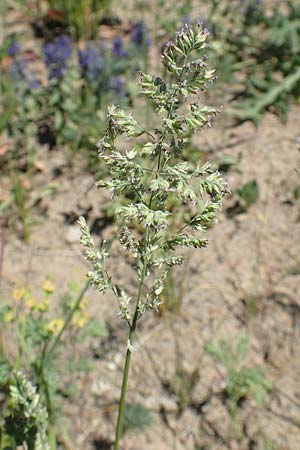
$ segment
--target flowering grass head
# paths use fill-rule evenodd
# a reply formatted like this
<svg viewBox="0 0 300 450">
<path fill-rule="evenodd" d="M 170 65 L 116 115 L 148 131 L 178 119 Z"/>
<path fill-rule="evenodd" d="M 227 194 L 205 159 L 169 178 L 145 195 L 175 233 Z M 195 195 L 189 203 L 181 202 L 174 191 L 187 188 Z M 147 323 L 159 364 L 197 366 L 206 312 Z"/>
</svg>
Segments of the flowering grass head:
<svg viewBox="0 0 300 450">
<path fill-rule="evenodd" d="M 177 34 L 174 41 L 167 43 L 162 53 L 162 63 L 172 74 L 168 82 L 157 76 L 141 73 L 139 79 L 140 93 L 155 105 L 159 123 L 155 129 L 148 130 L 131 115 L 117 106 L 111 106 L 107 112 L 108 126 L 105 136 L 98 144 L 99 156 L 105 163 L 110 177 L 97 182 L 97 187 L 111 191 L 112 201 L 120 205 L 120 198 L 128 200 L 116 209 L 117 221 L 120 226 L 119 243 L 134 264 L 137 273 L 138 289 L 134 300 L 129 296 L 126 285 L 117 284 L 108 270 L 106 262 L 109 255 L 109 247 L 105 241 L 101 243 L 100 248 L 96 248 L 84 218 L 79 219 L 82 234 L 81 241 L 85 249 L 85 255 L 93 267 L 88 276 L 94 286 L 101 292 L 111 290 L 118 300 L 120 315 L 129 325 L 128 343 L 115 445 L 117 450 L 122 428 L 122 420 L 130 357 L 137 322 L 145 312 L 158 309 L 169 267 L 184 265 L 184 258 L 179 249 L 183 247 L 204 248 L 208 243 L 204 233 L 209 226 L 217 221 L 217 214 L 227 190 L 226 182 L 210 163 L 192 165 L 184 160 L 183 151 L 191 135 L 210 124 L 219 109 L 199 103 L 197 96 L 215 77 L 214 70 L 208 69 L 204 52 L 207 47 L 208 32 L 199 24 L 196 28 L 186 24 Z M 175 219 L 188 206 L 190 214 L 179 225 Z M 176 209 L 169 209 L 170 200 L 175 194 L 177 198 Z M 125 137 L 126 146 L 121 144 Z"/>
<path fill-rule="evenodd" d="M 141 93 L 154 103 L 162 125 L 153 131 L 146 130 L 135 118 L 118 107 L 110 106 L 108 113 L 108 128 L 105 136 L 98 145 L 100 155 L 109 169 L 110 179 L 97 182 L 98 187 L 109 189 L 114 199 L 124 195 L 135 200 L 117 209 L 118 220 L 125 223 L 119 234 L 120 243 L 136 260 L 139 281 L 143 283 L 153 275 L 156 281 L 140 298 L 138 306 L 139 316 L 147 309 L 156 309 L 159 299 L 158 291 L 164 284 L 166 269 L 170 266 L 183 264 L 184 258 L 173 253 L 179 247 L 207 247 L 207 241 L 203 234 L 210 224 L 216 222 L 216 215 L 226 191 L 226 183 L 209 162 L 193 167 L 183 160 L 182 151 L 190 133 L 201 130 L 205 125 L 209 125 L 218 110 L 214 107 L 204 106 L 194 100 L 190 102 L 190 95 L 200 93 L 215 76 L 214 71 L 208 69 L 204 58 L 195 60 L 192 55 L 197 51 L 206 49 L 208 32 L 200 25 L 195 29 L 187 25 L 176 35 L 175 41 L 167 44 L 162 53 L 163 64 L 173 73 L 175 82 L 165 83 L 161 78 L 141 73 L 139 79 Z M 122 316 L 127 319 L 132 318 L 126 288 L 115 285 L 104 267 L 108 254 L 105 244 L 100 251 L 96 250 L 84 220 L 81 218 L 82 242 L 86 249 L 86 256 L 93 264 L 94 271 L 88 275 L 101 292 L 111 287 L 119 300 Z M 175 194 L 180 200 L 179 208 L 185 208 L 188 204 L 193 212 L 188 222 L 181 224 L 181 230 L 176 232 L 173 227 L 175 211 L 168 210 L 168 198 Z M 124 136 L 128 139 L 139 137 L 143 140 L 142 149 L 133 143 L 131 148 L 127 150 L 117 149 L 116 142 L 118 136 Z M 135 232 L 138 223 L 140 232 Z"/>
</svg>

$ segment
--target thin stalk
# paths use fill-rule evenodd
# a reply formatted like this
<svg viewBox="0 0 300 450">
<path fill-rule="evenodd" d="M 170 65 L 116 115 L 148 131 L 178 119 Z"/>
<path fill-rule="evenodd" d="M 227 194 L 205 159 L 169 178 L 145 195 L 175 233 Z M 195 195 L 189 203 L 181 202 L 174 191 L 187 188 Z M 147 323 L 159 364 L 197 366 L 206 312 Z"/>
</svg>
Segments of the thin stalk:
<svg viewBox="0 0 300 450">
<path fill-rule="evenodd" d="M 119 442 L 121 438 L 122 434 L 124 416 L 126 395 L 127 390 L 128 378 L 130 366 L 132 347 L 135 332 L 139 313 L 139 307 L 141 295 L 146 273 L 146 264 L 144 261 L 144 264 L 139 286 L 135 311 L 132 321 L 129 327 L 128 341 L 128 345 L 125 360 L 122 383 L 117 423 L 116 428 L 115 441 L 114 446 L 114 450 L 119 450 Z"/>
<path fill-rule="evenodd" d="M 42 349 L 40 362 L 36 366 L 36 370 L 38 381 L 39 391 L 43 390 L 43 393 L 45 397 L 46 406 L 48 414 L 49 419 L 48 430 L 48 440 L 51 450 L 57 450 L 56 432 L 55 425 L 55 417 L 54 410 L 51 397 L 51 392 L 50 392 L 47 378 L 45 375 L 45 369 L 44 365 L 47 354 L 47 341 L 45 341 Z"/>
<path fill-rule="evenodd" d="M 48 437 L 50 448 L 52 450 L 56 450 L 57 448 L 56 433 L 54 423 L 53 425 L 52 420 L 49 425 L 48 433 Z"/>
<path fill-rule="evenodd" d="M 128 346 L 125 359 L 125 363 L 123 372 L 123 376 L 120 399 L 115 439 L 114 450 L 119 450 L 119 442 L 121 438 L 122 434 L 124 415 L 126 394 L 127 388 L 129 371 L 131 358 L 132 346 L 138 318 L 139 306 L 143 284 L 145 279 L 147 268 L 146 262 L 144 262 L 138 291 L 136 306 L 134 315 L 130 326 L 129 324 Z M 162 151 L 161 148 L 158 155 L 157 166 L 155 173 L 155 179 L 157 179 L 159 175 L 162 155 Z M 149 229 L 147 229 L 145 237 L 146 245 L 150 244 L 149 243 L 150 235 Z M 152 203 L 154 195 L 152 191 L 149 201 L 148 207 L 151 208 Z M 159 142 L 163 142 L 166 134 L 166 129 L 161 137 Z M 168 112 L 168 119 L 172 114 L 172 107 Z"/>
<path fill-rule="evenodd" d="M 49 349 L 47 353 L 47 356 L 53 352 L 58 344 L 64 332 L 71 321 L 73 317 L 74 314 L 78 308 L 84 296 L 90 285 L 90 281 L 87 281 L 84 287 L 80 293 L 74 305 L 65 321 L 63 326 L 61 330 L 56 337 L 53 343 Z"/>
</svg>

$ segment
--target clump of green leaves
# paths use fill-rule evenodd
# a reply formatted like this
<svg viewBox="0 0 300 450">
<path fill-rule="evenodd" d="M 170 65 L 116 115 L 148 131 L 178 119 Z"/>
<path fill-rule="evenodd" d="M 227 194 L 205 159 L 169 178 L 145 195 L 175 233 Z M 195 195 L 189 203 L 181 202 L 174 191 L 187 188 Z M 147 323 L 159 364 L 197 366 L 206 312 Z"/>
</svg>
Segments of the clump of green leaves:
<svg viewBox="0 0 300 450">
<path fill-rule="evenodd" d="M 248 397 L 253 397 L 257 404 L 262 404 L 271 388 L 271 384 L 266 377 L 262 367 L 247 367 L 244 361 L 248 351 L 249 345 L 249 337 L 242 333 L 238 338 L 235 348 L 226 340 L 221 340 L 217 347 L 211 344 L 207 344 L 205 349 L 208 354 L 215 358 L 217 362 L 221 363 L 225 367 L 226 373 L 226 381 L 225 392 L 228 402 L 229 412 L 232 417 L 236 416 L 239 404 L 243 400 Z"/>
<path fill-rule="evenodd" d="M 235 89 L 233 97 L 236 100 L 232 112 L 239 121 L 251 120 L 256 123 L 260 120 L 263 114 L 268 110 L 277 113 L 283 120 L 287 118 L 289 103 L 300 98 L 300 72 L 299 68 L 300 58 L 299 44 L 300 32 L 300 8 L 299 3 L 292 0 L 287 0 L 269 10 L 266 2 L 250 0 L 241 2 L 229 0 L 231 1 L 219 2 L 213 1 L 209 17 L 213 38 L 213 47 L 217 63 L 218 72 L 225 82 L 231 82 Z M 244 77 L 240 76 L 242 70 Z"/>
<path fill-rule="evenodd" d="M 161 78 L 140 72 L 138 83 L 142 94 L 155 106 L 158 124 L 154 130 L 147 129 L 129 113 L 116 106 L 110 106 L 108 113 L 108 127 L 104 137 L 98 144 L 100 158 L 105 162 L 110 176 L 98 182 L 97 187 L 111 190 L 112 202 L 117 202 L 120 197 L 127 198 L 126 204 L 116 208 L 116 219 L 120 227 L 118 239 L 137 272 L 138 288 L 134 301 L 129 295 L 125 286 L 115 282 L 108 270 L 109 247 L 105 241 L 101 242 L 100 248 L 96 248 L 84 218 L 79 219 L 82 234 L 81 241 L 85 249 L 85 257 L 93 264 L 88 276 L 92 283 L 101 293 L 111 289 L 119 302 L 120 316 L 128 323 L 129 331 L 126 358 L 115 444 L 117 450 L 122 430 L 122 421 L 130 360 L 137 323 L 145 312 L 157 310 L 160 303 L 160 295 L 164 290 L 168 267 L 184 265 L 184 256 L 177 251 L 181 248 L 206 248 L 208 243 L 204 235 L 205 230 L 217 220 L 217 214 L 227 189 L 225 181 L 210 163 L 191 165 L 183 159 L 183 151 L 191 134 L 211 124 L 211 120 L 218 112 L 217 108 L 200 104 L 197 95 L 215 79 L 215 72 L 207 67 L 206 58 L 203 53 L 207 47 L 208 32 L 200 24 L 196 27 L 184 26 L 176 35 L 175 40 L 167 43 L 162 52 L 162 64 L 172 74 L 171 81 L 165 81 Z M 190 212 L 189 217 L 174 228 L 175 219 L 186 207 Z M 169 208 L 169 200 L 176 194 L 178 201 L 173 208 Z M 199 52 L 203 57 L 197 59 Z"/>
<path fill-rule="evenodd" d="M 152 424 L 153 420 L 152 416 L 148 410 L 142 404 L 138 403 L 133 403 L 126 406 L 126 409 L 124 417 L 124 431 L 135 430 L 142 430 Z"/>
<path fill-rule="evenodd" d="M 19 372 L 13 372 L 10 387 L 10 394 L 6 413 L 1 426 L 1 448 L 16 448 L 25 444 L 28 450 L 50 450 L 47 437 L 48 415 L 46 408 L 43 405 L 40 396 L 37 392 L 35 387 L 27 380 L 23 373 Z"/>
<path fill-rule="evenodd" d="M 78 39 L 83 38 L 91 38 L 95 37 L 101 18 L 108 12 L 111 1 L 109 0 L 78 0 L 75 2 L 68 0 L 48 0 L 49 7 L 54 9 L 61 13 L 61 15 L 66 22 L 73 36 Z"/>
<path fill-rule="evenodd" d="M 240 198 L 242 203 L 241 207 L 242 207 L 243 211 L 245 211 L 258 200 L 259 196 L 259 187 L 257 181 L 254 179 L 237 188 L 236 192 L 239 197 Z"/>
<path fill-rule="evenodd" d="M 64 364 L 61 365 L 62 348 L 65 353 L 67 346 L 70 350 L 76 342 L 89 338 L 103 336 L 106 332 L 104 325 L 90 319 L 87 310 L 88 301 L 85 294 L 89 286 L 88 281 L 83 289 L 74 284 L 70 285 L 67 293 L 58 302 L 55 309 L 58 315 L 54 318 L 53 309 L 55 285 L 47 278 L 43 284 L 42 297 L 38 299 L 33 296 L 30 289 L 22 287 L 14 289 L 12 296 L 14 301 L 0 308 L 0 322 L 1 332 L 9 333 L 11 342 L 15 343 L 16 355 L 7 354 L 5 347 L 0 345 L 0 392 L 6 400 L 8 396 L 8 389 L 14 376 L 14 369 L 22 369 L 36 388 L 41 402 L 45 406 L 49 419 L 49 440 L 52 449 L 56 449 L 57 419 L 61 406 L 61 398 L 59 394 L 63 392 L 68 396 L 68 391 L 65 387 L 63 382 L 65 375 L 69 372 L 92 370 L 92 361 L 85 360 L 79 355 L 70 354 L 69 356 L 64 355 Z M 18 423 L 24 413 L 26 419 L 26 411 L 20 411 L 19 416 L 12 414 L 9 419 L 11 434 L 23 436 L 24 433 L 19 430 L 19 425 L 23 426 L 23 422 Z M 60 345 L 64 339 L 64 346 Z"/>
<path fill-rule="evenodd" d="M 246 183 L 237 187 L 235 191 L 236 197 L 237 197 L 235 203 L 231 206 L 227 208 L 226 212 L 229 217 L 233 217 L 237 215 L 237 214 L 246 213 L 251 206 L 256 203 L 259 198 L 260 192 L 259 186 L 256 180 L 254 179 Z"/>
</svg>

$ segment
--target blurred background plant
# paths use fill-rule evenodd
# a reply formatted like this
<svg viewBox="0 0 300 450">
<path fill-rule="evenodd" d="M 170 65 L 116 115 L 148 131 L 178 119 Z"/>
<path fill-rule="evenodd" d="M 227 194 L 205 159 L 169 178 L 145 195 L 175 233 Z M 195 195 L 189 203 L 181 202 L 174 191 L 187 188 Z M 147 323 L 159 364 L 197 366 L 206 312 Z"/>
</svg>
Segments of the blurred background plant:
<svg viewBox="0 0 300 450">
<path fill-rule="evenodd" d="M 226 383 L 224 391 L 227 402 L 229 412 L 232 419 L 235 420 L 237 416 L 239 406 L 241 406 L 242 402 L 248 398 L 253 398 L 257 405 L 263 403 L 272 387 L 270 382 L 266 377 L 263 367 L 255 366 L 250 367 L 245 364 L 245 360 L 249 347 L 249 336 L 245 334 L 240 334 L 237 339 L 235 346 L 231 345 L 228 340 L 220 340 L 217 346 L 210 343 L 206 344 L 205 351 L 218 362 L 222 364 L 226 372 Z"/>
<path fill-rule="evenodd" d="M 13 302 L 9 301 L 1 307 L 0 314 L 1 337 L 0 360 L 0 389 L 7 399 L 8 388 L 11 384 L 11 379 L 15 370 L 25 372 L 29 380 L 37 389 L 41 403 L 46 409 L 49 419 L 49 441 L 51 449 L 56 449 L 56 435 L 61 431 L 57 424 L 57 419 L 62 409 L 61 395 L 68 395 L 68 391 L 64 386 L 63 381 L 68 374 L 74 374 L 86 369 L 86 365 L 79 354 L 73 351 L 75 343 L 91 337 L 107 335 L 105 325 L 90 318 L 87 312 L 88 301 L 85 295 L 88 288 L 88 282 L 82 290 L 76 283 L 70 284 L 68 291 L 61 297 L 55 298 L 55 287 L 50 279 L 46 279 L 42 287 L 42 291 L 39 299 L 34 296 L 29 288 L 19 286 L 12 292 Z M 4 342 L 8 335 L 10 340 L 10 351 L 7 351 Z M 62 349 L 64 353 L 64 363 L 61 364 Z M 93 369 L 91 359 L 89 365 L 89 370 Z M 66 345 L 69 349 L 69 357 L 66 352 Z"/>
<path fill-rule="evenodd" d="M 15 449 L 25 445 L 28 450 L 50 450 L 47 437 L 48 417 L 47 410 L 42 404 L 40 396 L 37 392 L 35 387 L 29 382 L 21 371 L 13 371 L 9 378 L 9 393 L 8 400 L 1 414 L 0 437 L 0 449 Z"/>
<path fill-rule="evenodd" d="M 21 233 L 26 240 L 29 236 L 32 203 L 29 199 L 34 188 L 31 183 L 38 144 L 47 144 L 50 149 L 63 149 L 69 165 L 73 164 L 75 156 L 83 153 L 88 171 L 95 172 L 102 178 L 104 168 L 99 163 L 94 146 L 104 129 L 104 113 L 109 103 L 133 107 L 145 114 L 145 121 L 155 120 L 151 108 L 140 103 L 133 105 L 136 88 L 134 81 L 137 70 L 147 70 L 150 59 L 149 49 L 151 42 L 146 20 L 148 11 L 146 2 L 139 2 L 137 10 L 142 17 L 134 22 L 123 23 L 121 18 L 114 15 L 114 1 L 94 0 L 73 2 L 69 0 L 50 0 L 41 6 L 38 2 L 20 1 L 24 14 L 27 6 L 37 38 L 35 50 L 25 51 L 21 37 L 15 32 L 6 34 L 0 49 L 0 61 L 2 73 L 0 84 L 0 134 L 3 138 L 0 151 L 0 169 L 8 169 L 11 195 L 1 198 L 0 213 L 17 217 L 22 225 Z M 230 85 L 226 111 L 238 122 L 252 119 L 256 124 L 266 111 L 270 110 L 286 119 L 290 102 L 299 100 L 300 92 L 299 51 L 300 29 L 300 6 L 294 2 L 286 0 L 283 6 L 269 10 L 265 2 L 254 0 L 210 2 L 207 18 L 203 20 L 212 35 L 210 54 L 217 68 L 218 78 L 214 93 L 223 92 L 223 84 Z M 170 13 L 170 4 L 158 0 L 155 10 L 159 12 L 152 33 L 154 43 L 160 47 L 177 25 L 189 22 L 193 4 L 188 0 L 181 0 L 175 15 Z M 199 160 L 199 154 L 190 143 L 185 159 L 194 161 Z M 4 1 L 3 8 L 3 30 L 7 28 L 5 17 L 14 6 Z M 44 67 L 36 71 L 36 61 Z M 14 208 L 10 208 L 12 197 L 15 204 Z"/>
<path fill-rule="evenodd" d="M 110 6 L 112 2 L 111 0 L 76 0 L 75 2 L 71 0 L 47 0 L 48 5 L 53 15 L 60 19 L 61 21 L 66 23 L 71 35 L 77 40 L 81 38 L 86 39 L 94 39 L 97 35 L 98 28 L 102 21 L 110 20 L 109 19 Z"/>
<path fill-rule="evenodd" d="M 212 44 L 212 55 L 216 57 L 217 69 L 220 83 L 230 83 L 233 87 L 231 97 L 233 104 L 228 112 L 234 116 L 238 122 L 250 120 L 257 124 L 265 112 L 269 110 L 280 116 L 282 120 L 286 120 L 290 103 L 300 99 L 300 71 L 299 67 L 300 59 L 300 4 L 291 0 L 284 1 L 274 7 L 269 8 L 267 2 L 262 0 L 228 1 L 221 2 L 213 0 L 211 4 L 207 25 L 210 29 L 213 37 Z"/>
</svg>

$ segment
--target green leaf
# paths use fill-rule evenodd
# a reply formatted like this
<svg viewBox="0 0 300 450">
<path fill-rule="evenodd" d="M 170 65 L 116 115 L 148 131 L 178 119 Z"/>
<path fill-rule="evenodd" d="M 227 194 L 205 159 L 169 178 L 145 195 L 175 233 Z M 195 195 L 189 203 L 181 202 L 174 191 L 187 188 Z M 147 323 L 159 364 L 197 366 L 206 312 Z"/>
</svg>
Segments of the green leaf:
<svg viewBox="0 0 300 450">
<path fill-rule="evenodd" d="M 63 109 L 68 112 L 70 113 L 75 112 L 78 106 L 75 101 L 74 102 L 71 98 L 68 98 L 64 101 L 63 105 Z"/>
<path fill-rule="evenodd" d="M 249 345 L 249 336 L 245 334 L 241 334 L 238 339 L 236 349 L 237 356 L 237 360 L 238 364 L 242 364 L 241 363 L 244 359 L 247 353 Z"/>
<path fill-rule="evenodd" d="M 80 333 L 83 338 L 88 338 L 107 337 L 108 335 L 108 330 L 106 325 L 104 322 L 100 322 L 95 319 L 89 320 Z"/>
<path fill-rule="evenodd" d="M 7 360 L 1 355 L 0 358 L 0 386 L 3 386 L 7 384 L 9 380 L 11 371 L 11 368 Z"/>
<path fill-rule="evenodd" d="M 141 430 L 149 426 L 153 423 L 153 419 L 150 413 L 142 404 L 138 403 L 134 403 L 132 404 L 126 405 L 124 417 L 124 430 L 126 431 L 136 429 Z"/>
<path fill-rule="evenodd" d="M 300 197 L 300 185 L 299 185 L 295 187 L 293 191 L 293 196 L 295 200 L 298 200 Z"/>
<path fill-rule="evenodd" d="M 245 184 L 237 189 L 237 193 L 242 200 L 243 200 L 245 204 L 245 208 L 247 209 L 257 201 L 259 197 L 259 187 L 255 179 L 254 179 Z"/>
<path fill-rule="evenodd" d="M 62 129 L 64 121 L 63 113 L 59 110 L 56 110 L 55 113 L 55 127 L 56 131 L 60 131 Z"/>
</svg>

